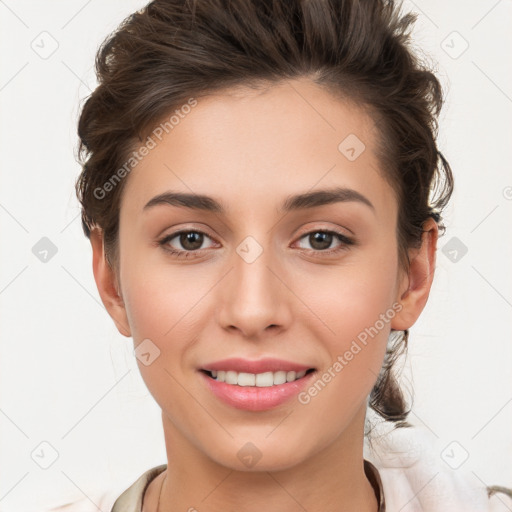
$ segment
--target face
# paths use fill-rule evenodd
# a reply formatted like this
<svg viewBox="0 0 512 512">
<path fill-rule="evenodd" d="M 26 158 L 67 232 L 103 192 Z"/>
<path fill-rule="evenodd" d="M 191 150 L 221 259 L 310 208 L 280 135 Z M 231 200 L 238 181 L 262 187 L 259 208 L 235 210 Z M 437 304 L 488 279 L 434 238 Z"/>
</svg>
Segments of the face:
<svg viewBox="0 0 512 512">
<path fill-rule="evenodd" d="M 165 436 L 179 450 L 185 446 L 211 461 L 231 468 L 250 469 L 246 455 L 260 457 L 257 469 L 285 469 L 316 456 L 330 447 L 362 434 L 367 399 L 381 367 L 391 328 L 401 329 L 415 314 L 403 300 L 409 281 L 399 272 L 396 227 L 398 208 L 394 192 L 382 174 L 376 155 L 377 135 L 372 120 L 359 108 L 335 98 L 307 80 L 297 80 L 260 91 L 240 89 L 205 97 L 165 135 L 129 174 L 121 202 L 117 278 L 121 306 L 108 308 L 123 333 L 130 336 L 146 355 L 137 361 L 145 383 L 162 410 Z M 209 196 L 201 202 L 176 199 L 175 193 Z M 302 197 L 323 190 L 330 193 Z"/>
</svg>

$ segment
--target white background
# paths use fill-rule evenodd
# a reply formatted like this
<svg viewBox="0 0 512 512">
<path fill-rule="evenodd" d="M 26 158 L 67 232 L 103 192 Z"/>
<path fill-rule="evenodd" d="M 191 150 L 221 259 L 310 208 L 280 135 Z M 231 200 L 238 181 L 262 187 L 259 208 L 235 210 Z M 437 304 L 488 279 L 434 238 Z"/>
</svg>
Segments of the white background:
<svg viewBox="0 0 512 512">
<path fill-rule="evenodd" d="M 79 104 L 95 87 L 93 67 L 95 51 L 102 40 L 128 14 L 146 3 L 134 0 L 0 1 L 0 141 L 1 149 L 0 224 L 1 242 L 0 291 L 2 355 L 0 359 L 1 399 L 0 410 L 1 448 L 0 511 L 35 510 L 84 496 L 95 489 L 125 488 L 150 467 L 166 462 L 160 413 L 141 380 L 131 351 L 132 341 L 119 336 L 100 302 L 92 276 L 90 246 L 82 233 L 73 186 L 80 169 L 74 158 Z M 403 4 L 420 15 L 414 33 L 416 45 L 432 58 L 448 96 L 440 122 L 439 147 L 453 167 L 457 187 L 447 214 L 448 231 L 440 240 L 435 281 L 427 308 L 411 332 L 407 372 L 416 398 L 410 420 L 431 430 L 442 448 L 455 440 L 470 454 L 463 468 L 479 482 L 512 486 L 512 242 L 512 174 L 509 169 L 512 158 L 511 1 L 420 0 Z M 42 237 L 49 237 L 58 252 L 44 264 L 31 251 Z M 46 471 L 34 462 L 30 453 L 43 449 L 49 457 L 52 451 L 42 441 L 50 442 L 60 457 Z M 469 249 L 454 263 L 442 250 L 454 236 Z M 46 50 L 58 44 L 56 51 L 44 60 L 32 49 L 44 36 Z M 466 40 L 470 47 L 459 56 Z"/>
</svg>

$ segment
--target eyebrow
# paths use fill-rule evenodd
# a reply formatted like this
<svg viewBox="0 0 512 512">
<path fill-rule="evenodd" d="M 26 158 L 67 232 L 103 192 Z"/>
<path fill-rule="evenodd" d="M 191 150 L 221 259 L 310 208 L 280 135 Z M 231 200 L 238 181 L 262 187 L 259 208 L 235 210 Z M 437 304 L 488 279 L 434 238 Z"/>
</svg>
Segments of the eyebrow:
<svg viewBox="0 0 512 512">
<path fill-rule="evenodd" d="M 358 202 L 367 206 L 375 212 L 375 208 L 368 198 L 355 190 L 343 187 L 335 187 L 337 188 L 317 190 L 290 196 L 285 200 L 279 211 L 285 213 L 293 211 L 318 207 L 339 202 Z M 158 205 L 167 204 L 173 206 L 179 206 L 192 209 L 224 214 L 226 210 L 221 203 L 212 197 L 203 194 L 187 193 L 169 191 L 153 197 L 144 207 L 143 211 Z"/>
</svg>

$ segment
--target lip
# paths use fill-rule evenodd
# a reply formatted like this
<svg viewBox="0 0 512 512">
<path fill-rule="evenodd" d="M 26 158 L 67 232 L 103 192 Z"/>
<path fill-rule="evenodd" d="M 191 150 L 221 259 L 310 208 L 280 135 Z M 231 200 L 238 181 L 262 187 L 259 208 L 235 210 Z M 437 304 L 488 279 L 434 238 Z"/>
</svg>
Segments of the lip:
<svg viewBox="0 0 512 512">
<path fill-rule="evenodd" d="M 313 368 L 312 366 L 274 358 L 266 358 L 258 360 L 251 360 L 240 358 L 229 358 L 204 365 L 201 369 L 209 371 L 216 370 L 221 370 L 241 372 L 257 374 L 272 371 L 270 372 L 285 371 L 293 371 L 298 372 L 307 370 Z"/>
<path fill-rule="evenodd" d="M 219 399 L 229 406 L 238 409 L 249 411 L 265 411 L 279 406 L 287 402 L 295 397 L 310 383 L 318 372 L 314 371 L 295 381 L 269 387 L 243 386 L 232 385 L 221 382 L 214 379 L 202 371 L 199 373 L 209 390 Z"/>
</svg>

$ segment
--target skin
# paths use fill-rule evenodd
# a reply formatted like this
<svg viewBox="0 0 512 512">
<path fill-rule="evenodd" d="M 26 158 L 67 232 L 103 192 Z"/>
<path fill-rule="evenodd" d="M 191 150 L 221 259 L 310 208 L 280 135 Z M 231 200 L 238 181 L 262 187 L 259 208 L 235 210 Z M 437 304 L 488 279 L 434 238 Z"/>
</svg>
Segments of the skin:
<svg viewBox="0 0 512 512">
<path fill-rule="evenodd" d="M 411 265 L 407 271 L 399 267 L 396 228 L 398 206 L 393 189 L 384 178 L 376 154 L 377 133 L 371 118 L 357 106 L 335 98 L 305 78 L 256 91 L 240 88 L 206 97 L 130 172 L 120 206 L 119 259 L 113 270 L 104 256 L 101 229 L 94 230 L 91 237 L 94 274 L 102 301 L 122 334 L 133 337 L 135 347 L 147 337 L 160 349 L 160 356 L 149 365 L 137 364 L 149 390 L 161 408 L 169 469 L 151 483 L 144 498 L 144 512 L 155 511 L 161 489 L 160 510 L 243 511 L 377 511 L 374 492 L 363 471 L 363 437 L 367 399 L 381 367 L 390 330 L 411 328 L 426 304 L 433 279 L 438 230 L 432 218 L 425 223 L 421 248 L 409 250 Z M 251 359 L 275 357 L 307 364 L 322 374 L 349 348 L 352 340 L 398 302 L 402 308 L 384 327 L 306 406 L 294 399 L 272 410 L 258 412 L 240 411 L 221 402 L 208 390 L 198 372 L 206 363 L 235 356 Z M 337 186 L 352 188 L 367 197 L 375 209 L 354 200 L 281 214 L 278 209 L 289 195 Z M 209 194 L 227 207 L 224 215 L 162 204 L 143 210 L 148 200 L 169 190 Z M 157 243 L 162 237 L 184 228 L 206 232 L 198 257 L 177 259 Z M 335 230 L 358 241 L 335 254 L 323 257 L 320 245 L 306 235 L 319 230 Z M 355 161 L 349 161 L 337 148 L 348 134 L 356 134 L 367 148 Z M 250 265 L 235 250 L 249 234 L 260 244 L 264 252 Z M 248 441 L 262 453 L 260 461 L 248 469 L 236 455 Z M 178 237 L 167 243 L 176 249 L 187 250 Z M 342 245 L 334 235 L 328 249 Z"/>
</svg>

